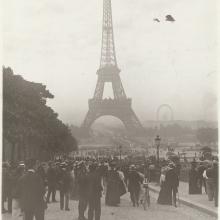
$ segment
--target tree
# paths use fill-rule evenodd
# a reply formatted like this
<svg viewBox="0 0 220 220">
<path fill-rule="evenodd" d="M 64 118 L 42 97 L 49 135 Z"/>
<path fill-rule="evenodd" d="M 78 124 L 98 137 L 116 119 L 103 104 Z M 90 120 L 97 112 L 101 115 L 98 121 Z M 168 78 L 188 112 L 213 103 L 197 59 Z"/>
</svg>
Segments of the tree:
<svg viewBox="0 0 220 220">
<path fill-rule="evenodd" d="M 62 121 L 58 119 L 58 114 L 53 111 L 54 110 L 46 105 L 46 101 L 49 97 L 50 99 L 55 97 L 47 90 L 45 85 L 24 80 L 20 75 L 14 75 L 12 69 L 3 67 L 3 138 L 8 140 L 11 143 L 12 147 L 11 159 L 13 160 L 15 156 L 13 152 L 17 146 L 18 152 L 22 153 L 24 158 L 28 157 L 31 149 L 33 148 L 32 152 L 37 149 L 38 152 L 45 152 L 49 155 L 52 155 L 56 152 L 71 151 L 77 149 L 77 143 L 75 139 L 66 125 L 62 123 Z"/>
</svg>

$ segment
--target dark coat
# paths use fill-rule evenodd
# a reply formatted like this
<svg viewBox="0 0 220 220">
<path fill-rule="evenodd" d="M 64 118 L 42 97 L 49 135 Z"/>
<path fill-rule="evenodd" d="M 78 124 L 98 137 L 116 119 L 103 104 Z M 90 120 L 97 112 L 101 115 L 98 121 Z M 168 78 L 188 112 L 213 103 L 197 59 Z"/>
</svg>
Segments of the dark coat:
<svg viewBox="0 0 220 220">
<path fill-rule="evenodd" d="M 200 188 L 198 186 L 199 180 L 198 182 L 199 178 L 198 171 L 194 169 L 191 169 L 189 172 L 189 194 L 200 194 Z"/>
<path fill-rule="evenodd" d="M 18 194 L 21 202 L 21 208 L 25 211 L 32 211 L 42 209 L 46 208 L 45 207 L 44 197 L 45 191 L 44 185 L 41 177 L 36 173 L 31 171 L 27 171 L 27 173 L 22 176 L 18 181 L 18 184 L 17 191 L 18 189 L 17 196 Z"/>
<path fill-rule="evenodd" d="M 85 173 L 79 173 L 77 178 L 78 190 L 79 196 L 82 197 L 87 198 L 88 196 L 88 188 L 89 184 L 88 175 Z"/>
<path fill-rule="evenodd" d="M 107 179 L 107 189 L 106 194 L 105 201 L 107 205 L 116 205 L 120 203 L 120 180 L 121 182 L 119 175 L 117 171 L 113 170 L 109 170 L 108 172 Z"/>
<path fill-rule="evenodd" d="M 175 169 L 171 169 L 166 172 L 165 181 L 162 183 L 161 188 L 158 199 L 158 203 L 161 204 L 173 205 L 172 204 L 172 192 L 177 192 L 177 188 L 179 185 L 179 179 L 177 173 Z"/>
<path fill-rule="evenodd" d="M 100 174 L 96 171 L 95 171 L 88 173 L 88 198 L 89 200 L 99 198 L 102 196 L 102 192 L 103 188 L 101 182 L 101 178 Z"/>
<path fill-rule="evenodd" d="M 70 192 L 73 184 L 73 180 L 71 174 L 71 172 L 70 171 L 66 171 L 63 173 L 63 177 L 61 181 L 62 182 L 61 186 L 61 190 L 64 192 Z"/>
<path fill-rule="evenodd" d="M 177 190 L 177 189 L 179 185 L 179 178 L 175 169 L 171 169 L 169 170 L 168 170 L 166 174 L 165 181 L 166 185 L 171 188 Z"/>
<path fill-rule="evenodd" d="M 43 182 L 46 186 L 46 176 L 47 178 L 46 173 L 43 167 L 41 165 L 37 170 L 37 172 L 41 177 L 43 181 Z"/>
<path fill-rule="evenodd" d="M 48 167 L 47 176 L 46 174 L 47 178 L 48 186 L 51 186 L 56 185 L 57 181 L 57 173 L 55 169 L 50 167 L 49 169 Z"/>
<path fill-rule="evenodd" d="M 135 190 L 140 190 L 140 185 L 142 180 L 138 172 L 136 171 L 130 171 L 128 174 L 128 191 L 130 192 L 134 190 L 137 191 Z"/>
</svg>

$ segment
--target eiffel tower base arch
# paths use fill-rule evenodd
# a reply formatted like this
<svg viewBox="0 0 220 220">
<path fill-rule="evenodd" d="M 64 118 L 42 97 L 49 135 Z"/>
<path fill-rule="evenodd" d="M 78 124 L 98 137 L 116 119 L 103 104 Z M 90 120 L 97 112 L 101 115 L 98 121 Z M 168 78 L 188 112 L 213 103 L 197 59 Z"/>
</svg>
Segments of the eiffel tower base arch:
<svg viewBox="0 0 220 220">
<path fill-rule="evenodd" d="M 144 134 L 144 129 L 140 123 L 138 119 L 130 105 L 131 104 L 129 99 L 126 99 L 121 101 L 111 100 L 104 100 L 100 101 L 90 100 L 89 103 L 89 109 L 82 125 L 83 130 L 88 132 L 90 129 L 95 120 L 103 116 L 113 116 L 121 120 L 125 127 L 128 134 L 135 135 L 139 135 Z"/>
</svg>

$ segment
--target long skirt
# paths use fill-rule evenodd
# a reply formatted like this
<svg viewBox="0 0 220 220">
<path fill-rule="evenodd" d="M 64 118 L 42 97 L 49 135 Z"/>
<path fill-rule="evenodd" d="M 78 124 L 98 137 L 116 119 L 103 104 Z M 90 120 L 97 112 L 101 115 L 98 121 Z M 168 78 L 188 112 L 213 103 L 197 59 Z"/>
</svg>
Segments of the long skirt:
<svg viewBox="0 0 220 220">
<path fill-rule="evenodd" d="M 159 196 L 157 201 L 159 205 L 160 204 L 167 205 L 172 205 L 172 192 L 169 187 L 166 186 L 166 184 L 162 183 L 160 193 L 159 191 Z"/>
<path fill-rule="evenodd" d="M 107 188 L 105 200 L 106 205 L 115 206 L 119 204 L 120 202 L 120 193 L 119 184 L 116 182 L 110 182 L 108 183 L 107 184 Z"/>
</svg>

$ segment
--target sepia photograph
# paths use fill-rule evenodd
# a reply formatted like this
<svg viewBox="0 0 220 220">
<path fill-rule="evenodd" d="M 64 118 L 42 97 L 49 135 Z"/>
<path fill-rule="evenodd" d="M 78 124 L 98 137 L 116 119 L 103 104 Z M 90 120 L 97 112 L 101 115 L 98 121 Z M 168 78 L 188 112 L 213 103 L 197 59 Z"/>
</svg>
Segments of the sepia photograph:
<svg viewBox="0 0 220 220">
<path fill-rule="evenodd" d="M 1 220 L 165 220 L 218 220 L 219 191 L 218 120 L 219 26 L 219 4 L 217 0 L 77 0 L 2 0 L 1 14 L 2 64 L 2 95 Z"/>
</svg>

